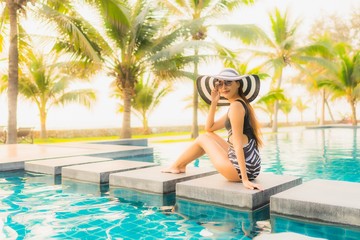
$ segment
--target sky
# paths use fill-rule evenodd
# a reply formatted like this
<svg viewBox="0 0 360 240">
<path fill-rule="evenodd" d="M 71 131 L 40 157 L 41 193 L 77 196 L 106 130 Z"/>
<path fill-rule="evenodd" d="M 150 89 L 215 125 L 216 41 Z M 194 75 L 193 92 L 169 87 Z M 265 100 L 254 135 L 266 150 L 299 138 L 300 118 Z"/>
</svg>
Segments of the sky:
<svg viewBox="0 0 360 240">
<path fill-rule="evenodd" d="M 316 19 L 326 15 L 336 14 L 346 17 L 356 8 L 360 8 L 360 0 L 258 0 L 253 7 L 244 7 L 240 10 L 224 19 L 224 21 L 236 23 L 255 23 L 264 29 L 269 28 L 268 14 L 276 7 L 283 11 L 288 10 L 289 16 L 293 19 L 298 19 L 302 20 L 299 31 L 306 32 Z M 105 74 L 93 76 L 92 83 L 88 86 L 96 89 L 98 100 L 90 109 L 76 105 L 67 105 L 64 107 L 55 107 L 51 108 L 48 114 L 47 125 L 47 129 L 75 129 L 98 128 L 120 128 L 122 124 L 122 115 L 116 112 L 117 106 L 117 100 L 110 98 L 109 85 L 111 81 Z M 192 123 L 192 108 L 186 108 L 187 103 L 183 99 L 192 94 L 192 84 L 189 80 L 182 82 L 175 82 L 173 86 L 174 90 L 162 100 L 160 106 L 149 116 L 149 125 L 154 128 L 161 126 L 190 126 Z M 18 114 L 18 127 L 33 126 L 36 130 L 40 129 L 39 116 L 37 108 L 32 104 L 25 101 L 19 97 Z M 7 96 L 4 94 L 0 96 L 0 126 L 7 126 Z M 214 62 L 200 68 L 200 74 L 215 74 L 221 71 L 222 65 Z M 306 111 L 306 120 L 314 120 L 316 111 L 315 108 L 311 108 Z M 305 93 L 304 88 L 292 89 L 291 95 L 302 97 Z M 132 127 L 140 127 L 142 122 L 132 115 Z M 338 109 L 347 109 L 350 113 L 350 108 L 342 101 L 337 101 Z M 300 115 L 295 109 L 290 117 L 290 120 L 298 120 Z M 264 113 L 258 112 L 259 119 L 264 122 L 268 121 L 268 117 Z M 205 115 L 199 113 L 199 124 L 205 123 Z M 268 90 L 266 83 L 260 91 L 260 95 Z M 335 109 L 334 114 L 345 114 Z M 284 116 L 279 115 L 280 121 L 284 120 Z"/>
</svg>

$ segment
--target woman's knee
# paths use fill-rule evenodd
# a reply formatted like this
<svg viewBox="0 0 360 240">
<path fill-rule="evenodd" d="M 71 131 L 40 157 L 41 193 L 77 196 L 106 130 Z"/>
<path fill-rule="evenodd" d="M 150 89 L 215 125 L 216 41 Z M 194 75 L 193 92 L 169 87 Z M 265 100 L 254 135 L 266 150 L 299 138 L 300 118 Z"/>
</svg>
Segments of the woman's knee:
<svg viewBox="0 0 360 240">
<path fill-rule="evenodd" d="M 195 140 L 195 142 L 200 143 L 207 141 L 210 139 L 213 139 L 213 134 L 215 133 L 207 132 L 206 133 L 199 135 Z"/>
</svg>

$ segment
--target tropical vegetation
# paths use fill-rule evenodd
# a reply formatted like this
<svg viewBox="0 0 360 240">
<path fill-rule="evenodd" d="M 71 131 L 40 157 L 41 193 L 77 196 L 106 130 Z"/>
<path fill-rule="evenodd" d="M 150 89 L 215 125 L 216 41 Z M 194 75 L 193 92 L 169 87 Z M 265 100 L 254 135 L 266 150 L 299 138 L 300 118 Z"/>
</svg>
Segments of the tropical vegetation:
<svg viewBox="0 0 360 240">
<path fill-rule="evenodd" d="M 297 35 L 300 22 L 291 20 L 288 12 L 275 9 L 269 15 L 270 29 L 263 29 L 253 24 L 225 24 L 216 22 L 221 15 L 230 13 L 237 8 L 253 4 L 255 0 L 231 1 L 216 0 L 198 1 L 190 0 L 176 1 L 116 0 L 53 1 L 1 0 L 0 5 L 1 16 L 0 33 L 0 56 L 8 55 L 2 60 L 7 62 L 7 72 L 1 72 L 0 92 L 7 92 L 8 100 L 8 130 L 7 143 L 16 143 L 17 114 L 18 94 L 37 103 L 40 113 L 42 136 L 46 137 L 46 115 L 51 105 L 74 101 L 88 105 L 96 98 L 93 91 L 73 92 L 68 88 L 74 80 L 86 79 L 90 80 L 93 73 L 100 71 L 113 79 L 116 88 L 114 96 L 121 101 L 122 123 L 120 137 L 131 138 L 131 115 L 138 115 L 142 120 L 145 131 L 150 133 L 147 118 L 160 102 L 161 97 L 170 91 L 171 84 L 176 80 L 191 80 L 193 84 L 192 109 L 193 107 L 192 138 L 198 135 L 198 110 L 206 109 L 199 104 L 195 83 L 200 68 L 206 66 L 210 60 L 220 62 L 223 66 L 236 68 L 241 72 L 247 72 L 248 64 L 254 66 L 253 71 L 263 76 L 262 81 L 270 80 L 269 89 L 264 90 L 254 105 L 269 115 L 269 119 L 273 131 L 277 131 L 279 109 L 284 113 L 288 122 L 288 116 L 295 107 L 300 113 L 303 122 L 303 113 L 308 107 L 303 98 L 293 100 L 285 87 L 291 84 L 299 84 L 311 91 L 311 97 L 322 96 L 322 114 L 320 124 L 324 123 L 324 109 L 326 104 L 330 110 L 329 100 L 346 99 L 351 110 L 351 124 L 357 125 L 356 107 L 360 96 L 360 73 L 359 42 L 360 28 L 356 18 L 360 15 L 355 12 L 350 22 L 326 21 L 315 24 L 323 26 L 320 31 L 313 30 L 305 40 Z M 34 45 L 34 36 L 26 32 L 23 24 L 26 17 L 33 18 L 51 29 L 49 36 L 45 36 L 47 43 L 52 43 L 50 51 L 44 52 L 37 49 L 43 47 L 38 41 Z M 220 43 L 217 37 L 221 36 L 239 42 L 235 49 Z M 85 5 L 93 11 L 93 19 L 88 19 L 79 14 Z M 294 77 L 287 77 L 286 72 L 289 68 L 300 74 Z"/>
<path fill-rule="evenodd" d="M 96 101 L 96 94 L 93 89 L 85 88 L 71 88 L 74 83 L 81 80 L 86 80 L 89 75 L 98 69 L 91 69 L 90 66 L 82 61 L 66 61 L 62 62 L 57 54 L 53 56 L 47 56 L 50 60 L 45 58 L 46 56 L 38 54 L 31 54 L 26 61 L 26 68 L 19 78 L 19 94 L 34 103 L 37 107 L 39 111 L 40 121 L 40 134 L 41 138 L 46 138 L 46 121 L 49 110 L 54 106 L 63 106 L 69 103 L 79 103 L 85 106 L 89 107 Z"/>
</svg>

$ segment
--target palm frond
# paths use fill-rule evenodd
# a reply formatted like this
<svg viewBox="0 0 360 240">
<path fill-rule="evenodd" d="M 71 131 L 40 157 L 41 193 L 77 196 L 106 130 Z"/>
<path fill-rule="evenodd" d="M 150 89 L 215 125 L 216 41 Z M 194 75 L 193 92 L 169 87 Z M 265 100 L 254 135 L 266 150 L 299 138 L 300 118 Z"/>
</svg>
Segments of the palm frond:
<svg viewBox="0 0 360 240">
<path fill-rule="evenodd" d="M 91 28 L 90 24 L 85 24 L 86 21 L 78 16 L 74 16 L 66 15 L 49 7 L 49 6 L 42 4 L 38 10 L 39 16 L 43 17 L 44 21 L 49 24 L 53 24 L 55 23 L 57 27 L 56 30 L 68 38 L 61 41 L 60 39 L 59 42 L 56 46 L 57 50 L 64 49 L 71 53 L 73 53 L 77 56 L 97 62 L 101 61 L 99 45 L 90 39 L 87 35 L 96 36 L 95 30 Z"/>
<path fill-rule="evenodd" d="M 90 107 L 93 102 L 95 102 L 96 98 L 96 93 L 91 89 L 83 89 L 79 90 L 75 90 L 67 92 L 63 94 L 59 97 L 55 103 L 56 104 L 64 104 L 62 105 L 69 103 L 78 103 L 87 107 Z"/>
<path fill-rule="evenodd" d="M 228 37 L 231 38 L 235 39 L 239 39 L 246 44 L 254 44 L 254 45 L 262 43 L 269 46 L 274 46 L 274 45 L 271 40 L 265 32 L 255 24 L 224 24 L 220 25 L 215 25 L 214 27 L 219 30 L 219 32 L 227 34 Z"/>
</svg>

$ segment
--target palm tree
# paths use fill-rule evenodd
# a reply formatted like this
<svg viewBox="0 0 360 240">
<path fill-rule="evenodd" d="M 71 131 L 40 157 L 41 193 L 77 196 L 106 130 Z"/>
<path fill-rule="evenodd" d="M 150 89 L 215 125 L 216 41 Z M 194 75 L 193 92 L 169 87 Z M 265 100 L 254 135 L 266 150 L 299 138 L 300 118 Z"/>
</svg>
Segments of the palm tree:
<svg viewBox="0 0 360 240">
<path fill-rule="evenodd" d="M 308 108 L 309 108 L 302 100 L 301 98 L 298 98 L 295 103 L 295 105 L 296 109 L 300 112 L 301 116 L 301 123 L 303 123 L 303 112 Z"/>
<path fill-rule="evenodd" d="M 358 47 L 360 42 L 358 41 L 360 32 L 359 29 L 358 13 L 354 12 L 350 18 L 350 21 L 345 21 L 336 15 L 333 15 L 321 20 L 314 22 L 308 37 L 318 44 L 323 46 L 322 50 L 315 53 L 325 60 L 320 64 L 312 64 L 308 65 L 309 70 L 313 74 L 309 75 L 307 81 L 309 89 L 313 92 L 317 92 L 321 93 L 322 102 L 321 105 L 320 126 L 325 123 L 325 107 L 327 107 L 331 118 L 333 122 L 335 121 L 328 102 L 328 99 L 331 93 L 329 88 L 320 87 L 318 81 L 324 80 L 324 75 L 325 73 L 334 69 L 333 62 L 336 62 L 338 57 L 337 48 L 345 43 L 353 47 L 353 49 L 359 49 Z"/>
<path fill-rule="evenodd" d="M 151 132 L 148 123 L 148 119 L 151 114 L 156 108 L 160 103 L 161 99 L 167 95 L 171 90 L 170 85 L 162 85 L 162 82 L 158 80 L 151 81 L 149 76 L 145 82 L 142 76 L 139 81 L 135 87 L 135 93 L 132 100 L 132 113 L 142 122 L 143 126 L 143 130 L 144 134 L 150 134 Z M 114 81 L 111 86 L 112 86 L 113 92 L 112 96 L 116 97 L 118 99 L 122 97 L 122 95 L 119 89 L 116 85 L 116 82 Z M 119 104 L 119 112 L 123 112 L 125 107 L 121 104 Z"/>
<path fill-rule="evenodd" d="M 333 121 L 333 118 L 330 107 L 328 101 L 329 94 L 328 90 L 319 86 L 319 79 L 329 70 L 327 69 L 332 69 L 333 65 L 332 63 L 336 58 L 335 43 L 327 34 L 310 37 L 312 38 L 313 44 L 317 46 L 317 47 L 310 50 L 307 54 L 319 57 L 317 62 L 313 61 L 307 63 L 305 71 L 308 73 L 304 75 L 304 72 L 300 72 L 298 76 L 294 78 L 294 83 L 298 84 L 305 85 L 308 91 L 312 97 L 316 97 L 320 95 L 321 99 L 321 104 L 320 119 L 319 124 L 322 125 L 325 123 L 325 106 L 327 107 L 330 115 Z"/>
<path fill-rule="evenodd" d="M 70 90 L 71 84 L 82 79 L 86 79 L 89 75 L 98 69 L 91 69 L 91 65 L 81 61 L 76 62 L 72 61 L 61 62 L 59 55 L 51 56 L 49 63 L 45 56 L 40 54 L 29 55 L 27 63 L 27 71 L 24 70 L 19 82 L 19 93 L 27 99 L 35 103 L 39 111 L 41 127 L 40 138 L 47 138 L 46 129 L 46 121 L 48 113 L 51 107 L 58 105 L 64 105 L 70 103 L 79 103 L 90 108 L 91 103 L 96 100 L 95 92 L 91 89 L 80 89 Z"/>
<path fill-rule="evenodd" d="M 56 24 L 60 33 L 69 41 L 62 45 L 64 47 L 66 46 L 68 50 L 90 61 L 99 61 L 100 50 L 95 43 L 91 41 L 87 34 L 93 33 L 89 25 L 81 24 L 84 22 L 80 15 L 76 13 L 70 1 L 65 0 L 51 0 L 39 2 L 32 0 L 6 0 L 6 6 L 1 21 L 5 23 L 9 22 L 9 39 L 8 78 L 8 120 L 7 143 L 14 144 L 17 142 L 17 138 L 16 134 L 17 130 L 17 104 L 18 90 L 19 68 L 19 50 L 18 45 L 21 40 L 22 36 L 18 34 L 19 21 L 18 23 L 19 16 L 25 15 L 27 8 L 27 3 L 31 2 L 34 6 L 32 10 L 37 13 L 38 17 L 42 16 L 48 21 Z M 4 30 L 3 24 L 0 24 L 2 33 Z"/>
<path fill-rule="evenodd" d="M 247 31 L 232 33 L 232 36 L 241 39 L 244 43 L 251 44 L 260 44 L 256 49 L 246 49 L 242 51 L 250 51 L 255 59 L 262 62 L 259 66 L 265 71 L 272 70 L 273 72 L 272 77 L 271 90 L 281 89 L 283 78 L 283 72 L 286 67 L 293 67 L 305 73 L 307 73 L 305 68 L 303 66 L 305 63 L 322 60 L 309 54 L 315 51 L 319 47 L 315 44 L 304 46 L 298 46 L 296 39 L 296 34 L 298 27 L 298 23 L 290 24 L 287 12 L 282 15 L 278 9 L 275 9 L 273 14 L 270 14 L 271 30 L 271 35 L 266 34 L 262 29 L 254 25 L 248 25 Z M 274 117 L 271 131 L 276 132 L 278 128 L 277 119 L 279 103 L 276 99 L 274 103 Z"/>
<path fill-rule="evenodd" d="M 273 123 L 274 110 L 274 106 L 276 101 L 285 101 L 286 99 L 282 89 L 275 89 L 277 90 L 272 90 L 257 100 L 257 101 L 254 106 L 254 107 L 263 111 L 269 115 L 269 122 L 271 126 Z"/>
<path fill-rule="evenodd" d="M 194 60 L 193 57 L 183 58 L 181 54 L 182 47 L 168 49 L 174 41 L 178 39 L 185 29 L 183 28 L 172 29 L 170 32 L 164 31 L 165 22 L 166 18 L 160 12 L 158 7 L 150 4 L 145 0 L 129 1 L 124 1 L 125 8 L 129 10 L 127 14 L 129 20 L 128 25 L 124 24 L 121 18 L 115 18 L 123 11 L 124 5 L 120 5 L 117 1 L 113 0 L 113 5 L 109 6 L 109 1 L 98 1 L 94 0 L 88 2 L 97 3 L 93 5 L 101 15 L 102 21 L 105 31 L 105 38 L 109 46 L 105 51 L 104 60 L 107 73 L 116 80 L 116 85 L 120 90 L 122 95 L 124 111 L 121 131 L 120 136 L 123 138 L 131 138 L 131 112 L 132 102 L 135 92 L 136 85 L 145 72 L 152 74 L 157 78 L 162 79 L 173 79 L 179 77 L 182 73 L 177 69 L 181 69 L 185 64 Z"/>
<path fill-rule="evenodd" d="M 8 72 L 8 120 L 7 143 L 13 144 L 17 142 L 17 107 L 18 85 L 18 24 L 18 11 L 26 5 L 27 1 L 21 1 L 23 2 L 18 4 L 13 0 L 6 0 L 6 6 L 8 10 L 10 29 L 9 39 L 10 39 L 9 49 Z"/>
<path fill-rule="evenodd" d="M 338 98 L 345 97 L 350 106 L 352 114 L 351 115 L 351 119 L 352 125 L 357 125 L 356 108 L 356 104 L 360 97 L 360 52 L 351 52 L 351 48 L 345 44 L 337 44 L 336 51 L 338 58 L 331 68 L 328 68 L 326 73 L 319 81 L 319 87 L 325 87 L 331 91 L 333 98 Z"/>
<path fill-rule="evenodd" d="M 288 98 L 284 98 L 286 99 L 284 101 L 280 101 L 279 106 L 280 110 L 285 114 L 286 118 L 286 122 L 288 125 L 289 121 L 289 115 L 292 109 L 293 105 L 292 100 Z"/>
<path fill-rule="evenodd" d="M 218 25 L 212 24 L 210 22 L 216 20 L 224 14 L 228 14 L 235 8 L 242 4 L 252 4 L 255 0 L 204 0 L 200 1 L 194 0 L 160 0 L 161 4 L 171 13 L 171 17 L 175 19 L 174 24 L 182 24 L 182 22 L 189 22 L 193 23 L 194 28 L 191 29 L 191 41 L 198 41 L 204 43 L 194 45 L 193 50 L 193 55 L 198 57 L 204 47 L 209 48 L 209 43 L 204 42 L 208 36 L 209 28 L 213 28 L 222 31 L 234 31 L 234 26 L 229 27 L 228 25 L 222 24 Z M 194 61 L 193 66 L 193 76 L 191 79 L 193 82 L 193 115 L 192 132 L 191 137 L 193 138 L 197 137 L 199 133 L 198 124 L 198 110 L 199 106 L 198 97 L 198 93 L 196 87 L 196 78 L 198 75 L 199 61 Z M 216 49 L 219 53 L 213 55 L 212 58 L 229 59 L 233 57 L 231 52 L 223 46 L 216 42 L 212 42 L 212 49 Z M 235 31 L 242 31 L 241 25 L 237 25 L 238 29 Z M 217 38 L 214 35 L 213 38 Z"/>
</svg>

